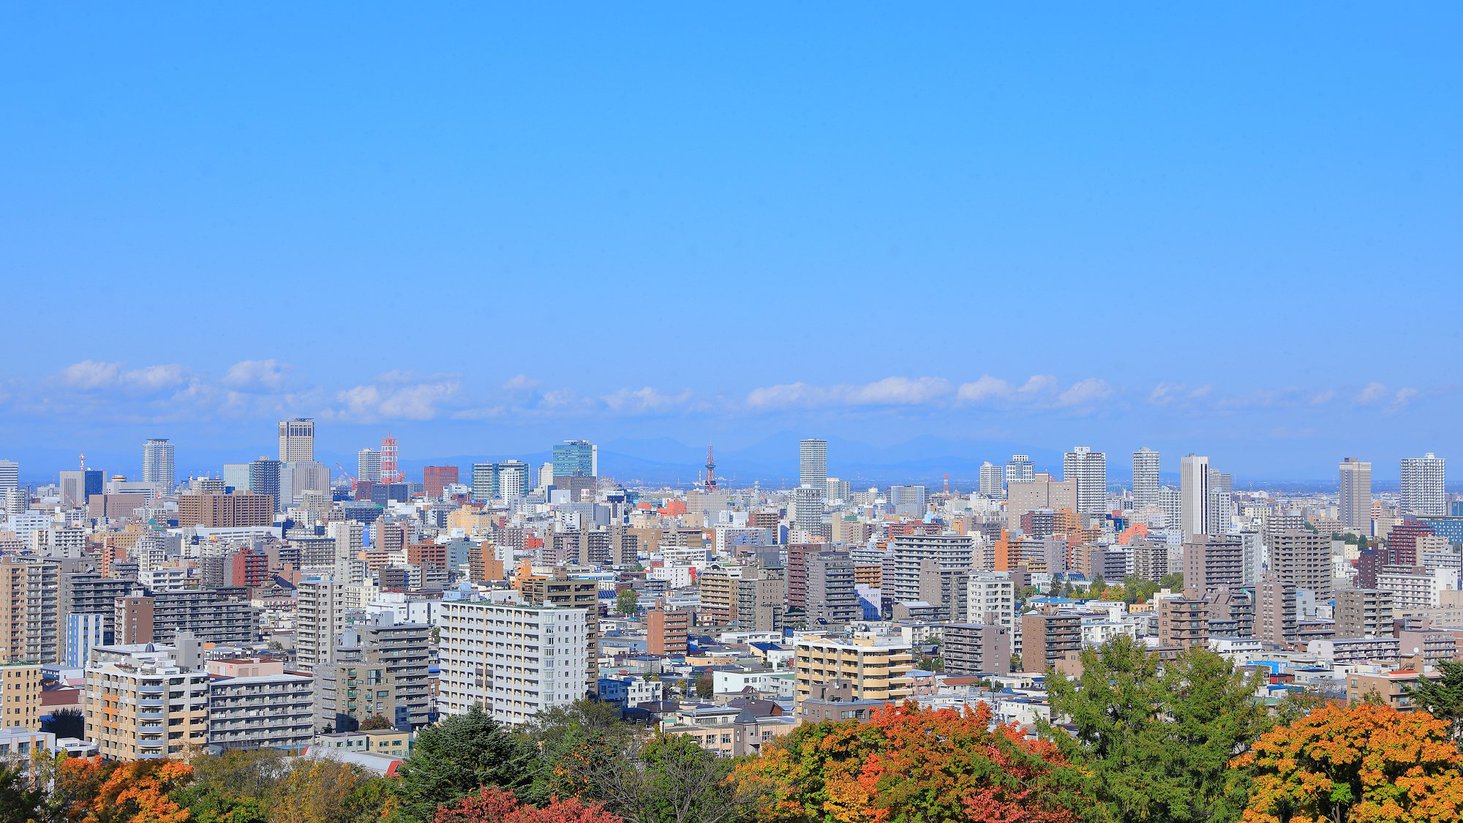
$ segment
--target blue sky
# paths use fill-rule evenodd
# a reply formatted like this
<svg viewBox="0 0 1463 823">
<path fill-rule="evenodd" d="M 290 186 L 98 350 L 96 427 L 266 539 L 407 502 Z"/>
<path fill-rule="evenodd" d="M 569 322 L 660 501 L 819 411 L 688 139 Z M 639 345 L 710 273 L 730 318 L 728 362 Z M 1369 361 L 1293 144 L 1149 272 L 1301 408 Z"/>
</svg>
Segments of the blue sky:
<svg viewBox="0 0 1463 823">
<path fill-rule="evenodd" d="M 173 436 L 184 469 L 270 450 L 271 420 L 294 414 L 321 419 L 321 450 L 344 457 L 392 430 L 412 457 L 523 453 L 578 435 L 659 460 L 695 462 L 710 440 L 733 458 L 813 434 L 950 464 L 955 475 L 1016 448 L 1055 453 L 1078 442 L 1123 455 L 1140 445 L 1207 454 L 1243 479 L 1328 479 L 1343 454 L 1373 459 L 1385 478 L 1405 453 L 1457 455 L 1463 186 L 1463 9 L 1454 4 L 1254 4 L 1219 7 L 1053 4 L 1039 14 L 966 5 L 753 4 L 713 9 L 674 4 L 441 5 L 408 10 L 317 3 L 156 9 L 12 4 L 0 13 L 0 262 L 11 351 L 0 371 L 0 451 L 49 472 L 83 449 L 133 473 L 142 437 Z"/>
</svg>

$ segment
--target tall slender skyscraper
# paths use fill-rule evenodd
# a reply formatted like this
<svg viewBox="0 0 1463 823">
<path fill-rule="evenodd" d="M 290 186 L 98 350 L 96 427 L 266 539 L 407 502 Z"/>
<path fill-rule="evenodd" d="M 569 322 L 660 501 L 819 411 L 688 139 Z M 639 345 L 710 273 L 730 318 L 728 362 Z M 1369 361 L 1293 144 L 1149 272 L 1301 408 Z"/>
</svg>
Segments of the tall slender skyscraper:
<svg viewBox="0 0 1463 823">
<path fill-rule="evenodd" d="M 598 477 L 597 460 L 597 446 L 585 440 L 570 440 L 553 446 L 552 455 L 555 477 Z"/>
<path fill-rule="evenodd" d="M 826 492 L 827 471 L 827 441 L 822 439 L 811 438 L 800 440 L 799 486 L 812 486 Z"/>
<path fill-rule="evenodd" d="M 1078 446 L 1064 455 L 1064 480 L 1073 482 L 1075 486 L 1076 503 L 1077 511 L 1084 514 L 1102 514 L 1105 509 L 1107 481 L 1105 453 L 1093 451 L 1089 446 Z"/>
<path fill-rule="evenodd" d="M 979 474 L 979 493 L 984 496 L 991 497 L 1000 497 L 1003 493 L 1003 473 L 1001 468 L 986 460 L 980 467 Z"/>
<path fill-rule="evenodd" d="M 18 463 L 11 460 L 0 460 L 0 495 L 6 491 L 19 489 L 19 484 Z"/>
<path fill-rule="evenodd" d="M 1366 535 L 1370 533 L 1372 502 L 1371 463 L 1347 456 L 1339 465 L 1339 520 L 1344 527 Z"/>
<path fill-rule="evenodd" d="M 1401 462 L 1400 500 L 1402 512 L 1424 516 L 1443 516 L 1448 513 L 1445 489 L 1445 460 L 1430 452 L 1419 458 L 1404 458 Z"/>
<path fill-rule="evenodd" d="M 1181 459 L 1180 485 L 1181 501 L 1181 519 L 1180 526 L 1186 536 L 1205 534 L 1206 518 L 1210 500 L 1209 489 L 1209 469 L 1207 456 L 1201 456 L 1190 454 Z"/>
<path fill-rule="evenodd" d="M 1132 453 L 1133 500 L 1135 508 L 1143 508 L 1159 504 L 1159 492 L 1160 454 L 1156 451 L 1144 447 Z"/>
<path fill-rule="evenodd" d="M 154 438 L 146 441 L 143 448 L 142 479 L 144 483 L 164 485 L 170 488 L 176 482 L 174 445 L 167 439 Z"/>
<path fill-rule="evenodd" d="M 313 446 L 315 431 L 314 420 L 306 418 L 297 418 L 289 420 L 280 421 L 278 425 L 279 445 L 279 462 L 309 462 L 314 460 Z"/>
</svg>

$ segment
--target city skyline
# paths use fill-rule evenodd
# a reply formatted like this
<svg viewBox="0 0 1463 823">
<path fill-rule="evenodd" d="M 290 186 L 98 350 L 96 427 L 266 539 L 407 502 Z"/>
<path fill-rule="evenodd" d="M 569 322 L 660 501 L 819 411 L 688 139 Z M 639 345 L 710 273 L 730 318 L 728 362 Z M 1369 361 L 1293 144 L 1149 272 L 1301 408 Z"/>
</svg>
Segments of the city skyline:
<svg viewBox="0 0 1463 823">
<path fill-rule="evenodd" d="M 781 435 L 807 433 L 883 448 L 912 443 L 911 460 L 970 453 L 974 461 L 1078 443 L 1123 454 L 1144 443 L 1167 453 L 1203 450 L 1243 477 L 1324 481 L 1343 454 L 1389 464 L 1416 453 L 1460 453 L 1451 415 L 1463 386 L 1438 369 L 1439 357 L 1405 356 L 1395 335 L 1358 333 L 1374 320 L 1384 329 L 1407 317 L 1406 351 L 1446 353 L 1459 334 L 1459 70 L 1445 23 L 1421 27 L 1379 9 L 1266 8 L 1262 26 L 1249 15 L 1154 9 L 1123 24 L 1086 7 L 1038 27 L 1015 11 L 950 8 L 910 18 L 875 9 L 750 9 L 735 17 L 612 13 L 589 5 L 571 26 L 533 10 L 423 10 L 409 21 L 299 9 L 288 27 L 267 13 L 201 10 L 165 20 L 53 8 L 15 10 L 1 64 L 17 81 L 0 92 L 13 127 L 0 137 L 11 163 L 0 267 L 9 283 L 58 284 L 70 298 L 36 300 L 11 315 L 12 333 L 34 345 L 0 374 L 0 440 L 23 464 L 69 465 L 71 453 L 166 435 L 178 443 L 269 453 L 251 432 L 273 420 L 309 416 L 338 429 L 322 449 L 346 456 L 393 431 L 420 454 L 507 453 L 578 436 L 614 443 L 668 438 L 697 452 L 716 442 L 729 454 Z M 387 61 L 338 59 L 311 32 L 329 30 Z M 471 342 L 470 329 L 491 329 L 500 357 Z"/>
</svg>

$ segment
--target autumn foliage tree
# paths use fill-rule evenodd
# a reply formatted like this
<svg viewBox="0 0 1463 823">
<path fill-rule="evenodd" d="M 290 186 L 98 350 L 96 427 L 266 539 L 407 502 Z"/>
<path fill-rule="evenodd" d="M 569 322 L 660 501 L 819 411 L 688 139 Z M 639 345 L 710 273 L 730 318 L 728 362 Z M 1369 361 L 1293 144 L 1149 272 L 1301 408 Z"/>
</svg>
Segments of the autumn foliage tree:
<svg viewBox="0 0 1463 823">
<path fill-rule="evenodd" d="M 985 705 L 963 711 L 921 709 L 911 703 L 878 709 L 869 722 L 842 721 L 807 724 L 766 747 L 760 757 L 742 762 L 731 779 L 764 792 L 757 819 L 773 821 L 864 823 L 922 820 L 958 820 L 985 823 L 1075 823 L 1080 799 L 1075 788 L 1079 779 L 1050 744 L 1026 739 L 1018 728 L 1005 724 L 991 730 L 991 714 Z"/>
<path fill-rule="evenodd" d="M 438 807 L 432 823 L 623 823 L 620 818 L 604 810 L 600 804 L 586 804 L 575 798 L 553 800 L 541 807 L 523 804 L 512 792 L 484 787 L 480 792 L 460 799 L 450 804 Z"/>
<path fill-rule="evenodd" d="M 81 823 L 183 823 L 189 819 L 189 812 L 170 797 L 170 793 L 186 785 L 192 776 L 193 770 L 187 763 L 169 760 L 142 760 L 116 764 L 85 807 L 78 818 Z"/>
<path fill-rule="evenodd" d="M 1251 774 L 1252 788 L 1242 823 L 1428 823 L 1463 819 L 1463 756 L 1451 739 L 1449 724 L 1424 713 L 1402 713 L 1383 705 L 1360 704 L 1349 707 L 1325 706 L 1288 725 L 1277 727 L 1261 737 L 1250 751 L 1235 759 L 1234 766 Z"/>
</svg>

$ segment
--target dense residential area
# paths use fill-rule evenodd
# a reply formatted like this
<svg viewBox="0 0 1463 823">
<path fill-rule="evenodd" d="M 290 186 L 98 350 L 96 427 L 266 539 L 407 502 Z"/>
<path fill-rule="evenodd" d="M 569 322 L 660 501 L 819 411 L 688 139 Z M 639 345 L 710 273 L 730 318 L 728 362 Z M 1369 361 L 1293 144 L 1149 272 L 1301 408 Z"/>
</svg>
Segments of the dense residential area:
<svg viewBox="0 0 1463 823">
<path fill-rule="evenodd" d="M 1463 511 L 1445 489 L 1445 461 L 1431 454 L 1402 460 L 1400 492 L 1373 493 L 1369 462 L 1340 460 L 1335 493 L 1244 490 L 1200 455 L 1180 457 L 1176 484 L 1165 484 L 1161 455 L 1143 447 L 1132 453 L 1132 483 L 1109 483 L 1106 453 L 1076 446 L 1056 468 L 1021 455 L 980 465 L 975 489 L 909 484 L 858 488 L 831 473 L 827 441 L 806 438 L 795 446 L 799 483 L 788 489 L 730 488 L 709 449 L 694 488 L 627 488 L 601 472 L 597 445 L 578 439 L 553 445 L 549 460 L 427 466 L 408 479 L 395 437 L 360 449 L 354 474 L 316 460 L 314 419 L 278 424 L 278 454 L 179 480 L 171 440 L 147 440 L 134 476 L 81 466 L 47 482 L 22 484 L 16 463 L 0 463 L 0 545 L 4 792 L 17 820 L 363 821 L 368 820 L 1287 820 L 1302 814 L 1410 821 L 1463 806 L 1457 734 L 1463 719 Z M 1316 745 L 1356 749 L 1341 760 Z"/>
</svg>

